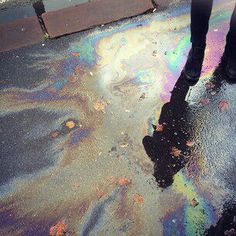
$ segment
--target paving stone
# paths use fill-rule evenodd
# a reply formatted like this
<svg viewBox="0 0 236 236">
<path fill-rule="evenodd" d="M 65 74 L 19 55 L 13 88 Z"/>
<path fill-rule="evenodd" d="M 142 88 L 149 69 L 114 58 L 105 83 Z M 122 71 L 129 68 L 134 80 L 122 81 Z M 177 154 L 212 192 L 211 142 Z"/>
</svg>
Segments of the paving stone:
<svg viewBox="0 0 236 236">
<path fill-rule="evenodd" d="M 37 17 L 31 17 L 22 19 L 12 22 L 8 23 L 0 24 L 0 52 L 7 51 L 25 46 L 26 46 L 41 42 L 43 39 L 43 34 L 39 23 Z"/>
<path fill-rule="evenodd" d="M 51 38 L 58 37 L 67 34 L 87 29 L 97 25 L 104 24 L 116 21 L 125 18 L 141 14 L 145 12 L 154 8 L 151 0 L 98 0 L 96 1 L 80 4 L 76 6 L 67 8 L 61 10 L 49 12 L 43 14 L 43 19 L 48 32 Z"/>
<path fill-rule="evenodd" d="M 175 2 L 172 0 L 153 0 L 154 3 L 157 7 L 159 12 L 160 11 L 161 11 L 169 7 L 171 3 Z"/>
</svg>

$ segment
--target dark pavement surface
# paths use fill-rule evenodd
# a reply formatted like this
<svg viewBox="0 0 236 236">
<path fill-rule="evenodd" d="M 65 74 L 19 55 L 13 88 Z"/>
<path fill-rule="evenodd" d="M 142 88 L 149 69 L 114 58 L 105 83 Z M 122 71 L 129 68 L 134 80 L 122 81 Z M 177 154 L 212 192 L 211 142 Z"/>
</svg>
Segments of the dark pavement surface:
<svg viewBox="0 0 236 236">
<path fill-rule="evenodd" d="M 154 9 L 155 4 L 153 4 L 151 0 L 121 0 L 117 1 L 109 0 L 89 1 L 65 8 L 51 11 L 47 11 L 43 0 L 32 2 L 31 11 L 33 7 L 35 16 L 29 17 L 23 17 L 19 19 L 17 14 L 15 14 L 15 20 L 7 22 L 4 20 L 9 18 L 7 14 L 13 14 L 8 10 L 5 15 L 0 8 L 0 33 L 3 37 L 0 37 L 0 52 L 8 51 L 26 46 L 29 46 L 44 41 L 44 39 L 61 37 L 61 36 L 89 29 L 98 26 L 114 22 L 123 19 L 136 16 L 145 13 L 149 12 Z M 18 12 L 21 12 L 21 8 L 19 8 Z"/>
<path fill-rule="evenodd" d="M 30 17 L 25 19 L 21 19 L 16 21 L 3 24 L 0 25 L 0 32 L 1 36 L 0 41 L 1 46 L 0 47 L 0 52 L 5 51 L 7 51 L 18 48 L 31 45 L 42 42 L 44 39 L 44 37 L 40 24 L 39 24 L 37 16 L 33 16 L 35 17 Z"/>
<path fill-rule="evenodd" d="M 234 2 L 217 1 L 213 12 L 203 73 L 200 82 L 193 87 L 186 84 L 181 73 L 189 48 L 189 4 L 181 4 L 161 12 L 139 17 L 81 33 L 72 35 L 30 47 L 0 54 L 0 133 L 1 140 L 0 153 L 1 182 L 0 219 L 0 235 L 92 235 L 205 235 L 230 235 L 235 224 L 235 167 L 236 163 L 235 154 L 236 103 L 235 96 L 236 85 L 228 83 L 220 58 L 223 53 L 225 35 Z"/>
</svg>

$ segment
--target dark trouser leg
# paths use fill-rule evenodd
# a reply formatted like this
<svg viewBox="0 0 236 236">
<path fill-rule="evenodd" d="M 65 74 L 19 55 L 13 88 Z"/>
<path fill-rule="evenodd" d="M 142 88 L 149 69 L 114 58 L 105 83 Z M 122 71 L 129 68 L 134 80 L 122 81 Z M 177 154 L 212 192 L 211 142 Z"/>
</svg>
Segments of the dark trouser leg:
<svg viewBox="0 0 236 236">
<path fill-rule="evenodd" d="M 227 44 L 226 42 L 226 54 L 232 57 L 236 58 L 236 3 L 235 6 L 231 19 L 230 25 L 230 29 L 227 35 L 226 40 Z"/>
<path fill-rule="evenodd" d="M 45 14 L 45 9 L 44 5 L 43 0 L 39 0 L 37 1 L 33 4 L 33 8 L 34 8 L 35 12 L 39 18 L 40 17 L 41 17 L 44 12 Z"/>
<path fill-rule="evenodd" d="M 209 20 L 211 13 L 213 2 L 213 0 L 192 0 L 191 7 L 191 41 L 194 46 L 203 47 L 205 47 L 206 41 L 206 36 L 208 31 L 209 25 Z"/>
</svg>

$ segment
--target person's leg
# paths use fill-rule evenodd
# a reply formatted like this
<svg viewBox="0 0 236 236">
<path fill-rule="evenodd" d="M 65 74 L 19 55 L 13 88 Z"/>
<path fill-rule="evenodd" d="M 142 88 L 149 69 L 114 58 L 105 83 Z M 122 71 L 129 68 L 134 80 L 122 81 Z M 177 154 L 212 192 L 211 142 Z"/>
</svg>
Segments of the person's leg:
<svg viewBox="0 0 236 236">
<path fill-rule="evenodd" d="M 39 18 L 40 17 L 41 17 L 44 12 L 45 14 L 45 9 L 44 5 L 43 0 L 39 0 L 33 3 L 33 7 L 35 11 L 35 12 Z"/>
<path fill-rule="evenodd" d="M 206 41 L 206 36 L 208 31 L 209 25 L 209 21 L 212 9 L 213 4 L 213 0 L 192 0 L 191 7 L 191 41 L 194 47 L 195 46 L 205 47 Z"/>
<path fill-rule="evenodd" d="M 230 29 L 227 35 L 226 40 L 226 53 L 235 57 L 236 57 L 236 3 L 235 6 L 231 19 L 230 24 Z"/>
<path fill-rule="evenodd" d="M 231 19 L 230 25 L 230 29 L 227 35 L 226 39 L 225 56 L 227 57 L 227 61 L 226 72 L 229 78 L 234 80 L 235 82 L 236 78 L 236 3 L 235 6 Z"/>
<path fill-rule="evenodd" d="M 197 82 L 201 74 L 202 66 L 204 58 L 204 55 L 206 43 L 206 36 L 208 31 L 209 25 L 209 20 L 211 13 L 213 4 L 213 0 L 192 0 L 191 7 L 191 37 L 192 47 L 189 53 L 187 61 L 183 71 L 188 81 L 194 84 Z"/>
</svg>

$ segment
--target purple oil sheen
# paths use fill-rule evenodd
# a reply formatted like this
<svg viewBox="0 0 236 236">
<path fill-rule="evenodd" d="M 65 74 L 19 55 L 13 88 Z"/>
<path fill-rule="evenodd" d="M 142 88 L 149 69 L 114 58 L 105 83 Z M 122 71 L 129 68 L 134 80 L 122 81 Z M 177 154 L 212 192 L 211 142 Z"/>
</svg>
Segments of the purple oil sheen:
<svg viewBox="0 0 236 236">
<path fill-rule="evenodd" d="M 80 129 L 82 130 L 78 130 L 73 133 L 71 138 L 70 141 L 70 145 L 75 145 L 84 138 L 85 138 L 89 135 L 91 130 L 89 129 Z"/>
</svg>

